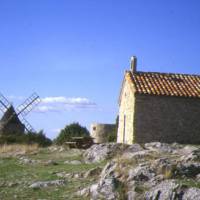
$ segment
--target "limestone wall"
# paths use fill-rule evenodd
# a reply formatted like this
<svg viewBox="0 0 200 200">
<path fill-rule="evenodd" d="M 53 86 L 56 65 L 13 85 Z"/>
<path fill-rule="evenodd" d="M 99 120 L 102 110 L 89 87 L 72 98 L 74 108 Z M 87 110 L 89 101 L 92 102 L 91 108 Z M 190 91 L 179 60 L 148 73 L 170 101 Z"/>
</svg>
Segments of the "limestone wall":
<svg viewBox="0 0 200 200">
<path fill-rule="evenodd" d="M 123 84 L 121 94 L 121 98 L 119 112 L 119 124 L 118 129 L 117 142 L 120 143 L 125 143 L 129 144 L 133 143 L 134 138 L 133 137 L 134 133 L 133 126 L 134 106 L 134 103 L 135 99 L 132 90 L 131 85 L 128 77 L 127 76 Z"/>
<path fill-rule="evenodd" d="M 135 102 L 135 107 L 134 128 L 134 132 L 135 142 L 143 143 L 155 141 L 170 143 L 176 142 L 181 143 L 196 143 L 200 144 L 200 99 L 196 99 L 179 97 L 153 96 L 147 95 L 136 95 Z"/>
<path fill-rule="evenodd" d="M 94 142 L 97 143 L 104 143 L 108 142 L 107 137 L 108 139 L 108 134 L 110 134 L 114 131 L 115 127 L 115 124 L 106 124 L 92 123 L 90 129 L 90 133 L 91 137 L 95 138 L 94 139 Z"/>
</svg>

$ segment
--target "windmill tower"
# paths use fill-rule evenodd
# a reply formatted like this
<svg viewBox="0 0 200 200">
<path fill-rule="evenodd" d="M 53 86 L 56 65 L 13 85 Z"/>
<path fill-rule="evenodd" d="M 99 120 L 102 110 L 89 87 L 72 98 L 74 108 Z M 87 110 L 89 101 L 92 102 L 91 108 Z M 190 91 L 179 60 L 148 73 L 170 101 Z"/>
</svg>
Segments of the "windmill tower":
<svg viewBox="0 0 200 200">
<path fill-rule="evenodd" d="M 33 108 L 39 104 L 41 100 L 40 100 L 39 96 L 35 93 L 34 93 L 28 98 L 20 105 L 15 109 L 11 103 L 1 94 L 0 95 L 0 110 L 3 114 L 3 116 L 0 121 L 0 135 L 15 134 L 22 134 L 26 132 L 35 132 L 35 131 L 25 118 L 25 116 L 33 110 Z"/>
</svg>

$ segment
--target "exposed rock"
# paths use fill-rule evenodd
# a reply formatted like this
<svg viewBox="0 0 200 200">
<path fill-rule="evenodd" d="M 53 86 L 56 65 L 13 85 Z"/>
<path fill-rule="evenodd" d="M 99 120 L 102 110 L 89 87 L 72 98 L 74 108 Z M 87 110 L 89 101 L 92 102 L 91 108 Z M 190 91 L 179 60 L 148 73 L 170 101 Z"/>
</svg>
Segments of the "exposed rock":
<svg viewBox="0 0 200 200">
<path fill-rule="evenodd" d="M 187 189 L 184 193 L 182 200 L 199 200 L 200 198 L 200 189 L 196 188 L 191 188 Z"/>
<path fill-rule="evenodd" d="M 186 177 L 194 178 L 195 177 L 199 174 L 200 174 L 200 163 L 181 163 L 177 165 L 177 175 L 181 176 Z"/>
<path fill-rule="evenodd" d="M 192 161 L 200 161 L 200 149 L 199 148 L 195 148 L 195 150 L 193 150 L 188 154 L 182 156 L 180 160 L 183 161 L 187 162 Z"/>
<path fill-rule="evenodd" d="M 52 160 L 47 160 L 49 161 L 44 162 L 44 165 L 48 166 L 49 165 L 58 165 L 58 163 Z"/>
<path fill-rule="evenodd" d="M 83 178 L 84 177 L 84 173 L 83 172 L 81 173 L 75 173 L 73 174 L 73 178 L 80 179 L 78 178 Z"/>
<path fill-rule="evenodd" d="M 57 152 L 55 151 L 60 152 L 66 151 L 64 150 L 66 149 L 62 146 L 51 146 L 47 148 L 49 149 L 48 150 L 51 152 Z"/>
<path fill-rule="evenodd" d="M 130 200 L 144 200 L 143 195 L 140 194 L 135 191 L 128 191 L 126 195 L 128 197 L 125 199 Z"/>
<path fill-rule="evenodd" d="M 153 163 L 152 161 L 151 168 L 155 170 L 157 174 L 165 176 L 163 177 L 167 179 L 171 178 L 174 178 L 176 176 L 177 172 L 177 161 L 175 160 L 164 157 L 162 158 L 156 159 Z"/>
<path fill-rule="evenodd" d="M 90 188 L 90 195 L 92 200 L 103 199 L 110 200 L 114 200 L 118 199 L 119 195 L 117 191 L 116 192 L 117 187 L 117 183 L 115 178 L 107 178 L 102 180 L 97 184 L 92 185 Z"/>
<path fill-rule="evenodd" d="M 146 182 L 143 184 L 149 188 L 150 187 L 154 187 L 161 182 L 165 180 L 165 179 L 164 175 L 158 175 L 152 178 L 147 182 Z"/>
<path fill-rule="evenodd" d="M 199 150 L 199 148 L 195 146 L 191 145 L 187 145 L 185 146 L 180 149 L 179 148 L 179 153 L 184 155 L 188 155 L 194 152 Z"/>
<path fill-rule="evenodd" d="M 173 151 L 174 151 L 178 148 L 174 145 L 167 144 L 165 143 L 156 142 L 152 142 L 150 143 L 146 143 L 145 146 L 146 149 L 162 153 L 173 153 Z"/>
<path fill-rule="evenodd" d="M 196 181 L 200 182 L 200 174 L 197 174 L 196 177 Z"/>
<path fill-rule="evenodd" d="M 88 197 L 90 194 L 90 187 L 86 187 L 86 188 L 80 190 L 75 194 L 78 196 L 84 197 Z"/>
<path fill-rule="evenodd" d="M 174 200 L 178 199 L 179 194 L 177 194 L 176 189 L 180 186 L 173 180 L 167 180 L 162 182 L 150 190 L 151 191 L 146 192 L 145 197 L 146 200 Z"/>
<path fill-rule="evenodd" d="M 144 144 L 145 149 L 137 144 L 123 147 L 117 146 L 113 146 L 113 144 L 105 144 L 95 145 L 85 152 L 84 158 L 88 162 L 98 162 L 110 158 L 114 158 L 109 161 L 103 169 L 99 177 L 99 181 L 91 186 L 79 191 L 79 196 L 84 196 L 88 197 L 92 200 L 101 199 L 108 199 L 147 200 L 191 200 L 200 200 L 200 189 L 194 188 L 190 188 L 187 186 L 181 184 L 182 178 L 189 178 L 189 181 L 195 179 L 200 182 L 200 163 L 198 161 L 200 157 L 200 153 L 199 148 L 189 145 L 184 147 L 183 145 L 175 144 L 165 144 L 158 142 Z M 88 177 L 90 173 L 94 175 L 96 170 L 90 170 L 83 177 Z M 125 197 L 120 197 L 119 189 L 124 193 Z M 180 178 L 178 183 L 175 178 Z M 100 169 L 98 169 L 98 174 L 99 173 Z"/>
<path fill-rule="evenodd" d="M 54 186 L 61 186 L 66 184 L 66 181 L 64 180 L 55 180 L 51 181 L 39 181 L 34 183 L 29 186 L 29 188 L 37 189 L 45 187 Z"/>
<path fill-rule="evenodd" d="M 57 176 L 61 178 L 70 178 L 68 179 L 73 178 L 74 174 L 73 173 L 60 172 L 55 174 L 57 175 Z"/>
<path fill-rule="evenodd" d="M 133 144 L 129 146 L 128 146 L 126 150 L 124 151 L 127 152 L 134 153 L 139 151 L 143 151 L 145 149 L 139 144 Z"/>
<path fill-rule="evenodd" d="M 123 150 L 127 148 L 127 145 L 115 143 L 106 143 L 102 144 L 98 144 L 94 145 L 88 149 L 87 149 L 83 155 L 84 158 L 86 162 L 90 163 L 99 162 L 105 160 L 114 156 L 118 153 L 123 151 Z"/>
<path fill-rule="evenodd" d="M 84 178 L 87 178 L 92 176 L 96 176 L 100 174 L 102 170 L 102 168 L 98 167 L 91 169 L 84 174 Z"/>
<path fill-rule="evenodd" d="M 37 164 L 41 162 L 39 160 L 35 160 L 24 157 L 20 157 L 19 160 L 20 160 L 20 164 Z"/>
<path fill-rule="evenodd" d="M 116 170 L 117 166 L 117 163 L 114 161 L 110 161 L 112 162 L 108 162 L 102 171 L 100 175 L 100 179 L 103 179 L 111 177 L 115 177 Z"/>
<path fill-rule="evenodd" d="M 79 179 L 80 178 L 84 178 L 85 174 L 84 172 L 72 173 L 60 172 L 55 174 L 57 175 L 57 176 L 61 178 L 66 178 L 70 179 L 74 178 Z"/>
<path fill-rule="evenodd" d="M 65 161 L 64 164 L 70 164 L 77 165 L 82 164 L 82 162 L 78 160 L 74 160 L 70 161 Z"/>
<path fill-rule="evenodd" d="M 82 164 L 82 162 L 78 160 L 74 160 L 69 162 L 71 163 L 69 164 L 77 165 Z"/>
<path fill-rule="evenodd" d="M 148 181 L 154 177 L 155 177 L 155 172 L 153 171 L 152 170 L 149 166 L 138 166 L 135 168 L 133 168 L 129 170 L 129 174 L 128 181 L 132 181 L 133 180 L 137 181 L 142 182 Z"/>
<path fill-rule="evenodd" d="M 144 159 L 152 156 L 152 151 L 148 150 L 141 150 L 143 151 L 133 152 L 124 152 L 122 155 L 123 158 L 126 159 L 130 159 L 128 160 L 133 159 L 137 159 L 135 160 Z"/>
</svg>

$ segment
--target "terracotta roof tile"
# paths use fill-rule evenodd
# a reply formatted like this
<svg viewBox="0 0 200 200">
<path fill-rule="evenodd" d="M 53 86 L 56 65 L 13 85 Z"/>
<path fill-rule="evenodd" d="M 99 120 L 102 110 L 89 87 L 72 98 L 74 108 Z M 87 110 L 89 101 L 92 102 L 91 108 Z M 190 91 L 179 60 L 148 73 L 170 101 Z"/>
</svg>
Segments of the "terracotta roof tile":
<svg viewBox="0 0 200 200">
<path fill-rule="evenodd" d="M 132 78 L 132 80 L 136 93 L 143 94 L 159 95 L 172 96 L 185 97 L 189 97 L 200 98 L 200 76 L 198 75 L 176 74 L 169 73 L 147 72 L 139 72 L 131 73 L 129 70 L 128 72 Z"/>
</svg>

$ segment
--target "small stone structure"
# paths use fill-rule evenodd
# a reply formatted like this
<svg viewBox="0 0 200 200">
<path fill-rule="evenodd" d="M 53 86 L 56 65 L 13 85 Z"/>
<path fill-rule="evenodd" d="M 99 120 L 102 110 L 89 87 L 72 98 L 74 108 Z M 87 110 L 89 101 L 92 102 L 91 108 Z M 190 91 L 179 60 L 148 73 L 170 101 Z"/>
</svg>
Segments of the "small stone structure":
<svg viewBox="0 0 200 200">
<path fill-rule="evenodd" d="M 94 143 L 104 143 L 108 142 L 108 135 L 112 133 L 113 133 L 114 129 L 115 131 L 116 125 L 114 124 L 105 124 L 93 123 L 92 125 L 91 123 L 90 133 L 91 137 L 95 138 L 94 139 Z"/>
<path fill-rule="evenodd" d="M 198 75 L 175 74 L 169 73 L 147 72 L 139 72 L 136 68 L 136 58 L 132 56 L 131 66 L 131 70 L 125 72 L 125 74 L 121 90 L 119 101 L 119 121 L 117 142 L 130 144 L 135 143 L 143 143 L 159 141 L 160 142 L 171 143 L 175 142 L 180 143 L 200 144 L 200 76 Z"/>
<path fill-rule="evenodd" d="M 1 135 L 18 134 L 23 134 L 25 130 L 25 128 L 24 124 L 22 124 L 17 115 L 15 111 L 13 106 L 10 106 L 6 112 L 4 114 L 1 120 L 0 121 L 0 137 Z"/>
</svg>

